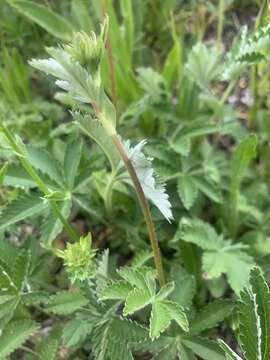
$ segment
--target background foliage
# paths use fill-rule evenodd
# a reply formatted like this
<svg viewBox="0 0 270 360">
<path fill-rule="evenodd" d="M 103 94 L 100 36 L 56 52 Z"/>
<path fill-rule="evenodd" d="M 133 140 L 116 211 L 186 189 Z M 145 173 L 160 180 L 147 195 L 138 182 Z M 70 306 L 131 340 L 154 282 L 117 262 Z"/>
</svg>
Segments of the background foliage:
<svg viewBox="0 0 270 360">
<path fill-rule="evenodd" d="M 269 82 L 269 57 L 270 35 L 268 1 L 222 0 L 218 1 L 150 0 L 78 0 L 62 1 L 0 0 L 0 144 L 1 148 L 0 195 L 0 359 L 78 359 L 118 360 L 144 359 L 175 360 L 270 359 L 270 347 L 268 334 L 270 313 L 269 304 L 270 217 Z M 107 111 L 115 117 L 117 128 L 123 139 L 129 139 L 128 148 L 147 138 L 144 150 L 158 175 L 155 179 L 158 185 L 165 183 L 172 207 L 173 218 L 169 223 L 157 208 L 151 205 L 166 275 L 166 285 L 160 288 L 157 282 L 151 248 L 144 219 L 134 192 L 129 187 L 129 180 L 111 140 L 98 122 L 93 121 L 91 107 L 58 90 L 52 77 L 42 75 L 27 62 L 33 58 L 46 58 L 45 48 L 68 44 L 74 39 L 74 32 L 82 31 L 91 36 L 91 30 L 97 33 L 106 13 L 109 18 L 107 48 L 96 68 L 100 65 L 101 81 L 109 100 L 103 100 Z M 81 234 L 80 240 L 74 241 L 74 232 Z"/>
</svg>

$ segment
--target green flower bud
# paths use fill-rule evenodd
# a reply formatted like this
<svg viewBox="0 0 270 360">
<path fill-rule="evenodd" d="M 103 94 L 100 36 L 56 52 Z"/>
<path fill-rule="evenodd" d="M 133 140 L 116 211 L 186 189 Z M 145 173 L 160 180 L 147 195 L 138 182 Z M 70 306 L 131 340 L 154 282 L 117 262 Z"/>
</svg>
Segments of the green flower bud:
<svg viewBox="0 0 270 360">
<path fill-rule="evenodd" d="M 63 48 L 77 61 L 87 70 L 93 75 L 98 71 L 104 46 L 107 30 L 108 20 L 107 22 L 107 18 L 101 26 L 101 30 L 98 36 L 92 31 L 89 36 L 86 32 L 79 32 L 74 34 L 72 43 Z"/>
<path fill-rule="evenodd" d="M 81 237 L 77 243 L 68 243 L 65 250 L 56 250 L 56 255 L 64 259 L 64 264 L 69 275 L 71 282 L 73 283 L 78 280 L 83 281 L 90 278 L 94 276 L 96 271 L 96 266 L 94 260 L 96 254 L 96 250 L 91 249 L 92 241 L 92 237 L 90 233 L 85 237 Z"/>
</svg>

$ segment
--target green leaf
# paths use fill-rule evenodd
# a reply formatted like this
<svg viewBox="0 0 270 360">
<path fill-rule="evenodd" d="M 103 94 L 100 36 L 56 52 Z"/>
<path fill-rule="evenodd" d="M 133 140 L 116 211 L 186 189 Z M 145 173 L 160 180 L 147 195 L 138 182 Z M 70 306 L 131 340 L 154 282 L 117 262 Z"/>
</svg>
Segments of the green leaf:
<svg viewBox="0 0 270 360">
<path fill-rule="evenodd" d="M 183 203 L 184 207 L 188 210 L 191 208 L 195 201 L 198 195 L 198 190 L 196 186 L 192 181 L 192 179 L 188 174 L 184 174 L 178 178 L 177 185 L 177 190 L 180 198 Z"/>
<path fill-rule="evenodd" d="M 141 250 L 136 253 L 135 256 L 132 261 L 132 266 L 134 269 L 141 268 L 147 262 L 152 258 L 153 258 L 153 254 L 151 251 L 147 250 Z"/>
<path fill-rule="evenodd" d="M 39 349 L 39 359 L 42 360 L 56 360 L 58 357 L 58 350 L 59 344 L 57 340 L 53 339 L 45 339 L 41 345 Z"/>
<path fill-rule="evenodd" d="M 90 323 L 79 317 L 77 317 L 67 322 L 64 326 L 62 334 L 62 339 L 65 346 L 70 347 L 78 345 L 81 341 L 85 340 L 87 336 L 91 333 L 94 324 Z"/>
<path fill-rule="evenodd" d="M 218 235 L 213 227 L 209 224 L 197 219 L 182 219 L 182 225 L 179 232 L 177 232 L 173 241 L 174 242 L 180 239 L 184 240 L 184 241 L 193 243 L 200 247 L 204 250 L 203 255 L 203 269 L 206 273 L 205 275 L 210 279 L 217 278 L 223 274 L 226 274 L 230 285 L 238 295 L 248 281 L 249 272 L 253 264 L 253 261 L 251 257 L 243 251 L 246 248 L 240 243 L 232 245 L 231 240 L 225 240 L 222 235 Z M 241 272 L 238 271 L 240 265 L 241 269 Z"/>
<path fill-rule="evenodd" d="M 29 272 L 31 255 L 30 251 L 27 251 L 23 249 L 23 251 L 22 249 L 14 260 L 14 264 L 11 270 L 11 276 L 14 283 L 18 290 L 19 291 L 23 290 L 26 283 Z"/>
<path fill-rule="evenodd" d="M 189 325 L 188 320 L 183 307 L 177 303 L 167 300 L 162 300 L 163 304 L 167 307 L 167 311 L 169 312 L 171 319 L 172 320 L 176 321 L 179 326 L 185 331 L 189 331 Z"/>
<path fill-rule="evenodd" d="M 193 182 L 200 191 L 208 197 L 208 198 L 217 203 L 221 203 L 222 201 L 221 195 L 219 190 L 216 185 L 216 184 L 209 180 L 201 177 L 202 176 L 194 176 L 192 180 Z"/>
<path fill-rule="evenodd" d="M 150 337 L 153 339 L 159 337 L 162 332 L 168 327 L 172 320 L 175 320 L 178 324 L 184 331 L 188 331 L 188 321 L 183 308 L 178 304 L 174 302 L 166 300 L 158 301 L 158 300 L 153 302 L 150 323 Z"/>
<path fill-rule="evenodd" d="M 105 289 L 103 291 L 100 297 L 101 300 L 112 299 L 121 299 L 125 300 L 130 292 L 133 290 L 132 286 L 127 282 L 123 280 L 121 280 L 114 283 L 107 285 Z"/>
<path fill-rule="evenodd" d="M 222 237 L 219 237 L 214 228 L 209 224 L 202 221 L 198 219 L 193 219 L 183 218 L 180 224 L 180 229 L 177 233 L 175 237 L 177 239 L 179 238 L 187 242 L 193 243 L 200 247 L 204 250 L 215 250 L 219 249 L 222 244 L 223 246 L 223 241 Z"/>
<path fill-rule="evenodd" d="M 67 184 L 68 189 L 71 190 L 73 189 L 75 180 L 80 162 L 82 150 L 82 142 L 79 140 L 81 139 L 77 139 L 72 142 L 68 143 L 65 154 L 64 161 L 64 173 Z"/>
<path fill-rule="evenodd" d="M 162 332 L 167 329 L 167 328 L 170 324 L 171 320 L 169 312 L 166 305 L 161 301 L 161 302 L 157 301 L 156 303 L 155 301 L 152 307 L 150 323 L 150 335 L 151 339 L 155 339 L 155 338 L 159 337 Z"/>
<path fill-rule="evenodd" d="M 71 5 L 71 12 L 76 24 L 79 31 L 84 31 L 88 33 L 95 28 L 92 22 L 91 16 L 90 16 L 88 7 L 84 0 L 72 0 Z"/>
<path fill-rule="evenodd" d="M 37 304 L 47 304 L 50 298 L 49 293 L 48 293 L 44 291 L 31 291 L 26 293 L 21 294 L 21 300 L 25 305 L 29 306 Z"/>
<path fill-rule="evenodd" d="M 55 13 L 48 8 L 33 1 L 21 0 L 8 0 L 8 3 L 28 18 L 36 23 L 40 26 L 45 30 L 54 36 L 66 41 L 71 39 L 72 33 L 74 29 L 67 20 L 63 17 Z"/>
<path fill-rule="evenodd" d="M 199 337 L 191 337 L 188 339 L 183 339 L 183 344 L 190 349 L 197 355 L 201 358 L 205 360 L 224 360 L 224 354 L 216 342 L 203 338 Z"/>
<path fill-rule="evenodd" d="M 58 162 L 53 158 L 51 154 L 46 151 L 45 150 L 33 147 L 28 147 L 27 149 L 28 155 L 28 159 L 34 168 L 41 171 L 42 173 L 47 175 L 48 176 L 53 180 L 61 187 L 63 187 L 63 177 L 60 170 L 59 169 L 61 168 Z"/>
<path fill-rule="evenodd" d="M 190 307 L 192 303 L 192 300 L 196 292 L 196 282 L 194 276 L 188 273 L 179 266 L 172 266 L 171 268 L 170 275 L 170 279 L 175 279 L 174 284 L 175 282 L 175 287 L 173 291 L 170 295 L 169 298 L 173 301 L 184 307 Z"/>
<path fill-rule="evenodd" d="M 92 139 L 100 146 L 104 153 L 107 157 L 110 163 L 112 169 L 115 170 L 120 160 L 119 155 L 110 137 L 105 133 L 103 128 L 97 120 L 93 120 L 90 116 L 83 116 L 78 113 L 73 114 L 74 119 L 79 125 L 82 131 Z"/>
<path fill-rule="evenodd" d="M 17 188 L 22 188 L 24 189 L 33 188 L 37 187 L 36 183 L 33 180 L 21 166 L 16 164 L 11 164 L 8 169 L 7 175 L 6 176 L 4 180 L 4 186 L 11 186 Z"/>
<path fill-rule="evenodd" d="M 0 337 L 0 359 L 5 359 L 14 351 L 18 348 L 39 328 L 37 324 L 30 320 L 17 320 L 19 321 L 14 321 L 8 324 L 4 329 Z"/>
<path fill-rule="evenodd" d="M 123 312 L 125 316 L 133 313 L 143 308 L 149 304 L 151 302 L 152 296 L 148 289 L 144 290 L 145 289 L 138 289 L 136 288 L 129 292 L 129 293 L 126 299 L 125 306 Z"/>
<path fill-rule="evenodd" d="M 256 135 L 252 134 L 244 139 L 238 146 L 233 155 L 231 166 L 231 178 L 232 176 L 231 184 L 232 191 L 236 191 L 239 187 L 242 179 L 248 166 L 252 159 L 256 158 L 256 152 L 257 140 Z"/>
<path fill-rule="evenodd" d="M 193 47 L 188 56 L 188 61 L 186 67 L 188 72 L 193 79 L 202 90 L 206 90 L 210 82 L 217 79 L 222 69 L 219 65 L 220 59 L 220 54 L 215 48 L 209 49 L 203 43 L 198 43 Z"/>
<path fill-rule="evenodd" d="M 11 319 L 16 308 L 20 300 L 21 299 L 17 296 L 11 295 L 0 295 L 0 324 L 2 324 L 3 318 L 6 318 L 4 322 L 4 323 Z"/>
<path fill-rule="evenodd" d="M 226 356 L 226 360 L 242 360 L 242 358 L 235 353 L 223 340 L 219 339 L 218 342 L 220 346 L 224 351 Z"/>
<path fill-rule="evenodd" d="M 136 323 L 129 320 L 125 320 L 120 318 L 113 318 L 106 323 L 96 328 L 94 333 L 92 337 L 94 345 L 93 349 L 96 359 L 100 359 L 100 360 L 108 358 L 114 360 L 133 360 L 131 349 L 131 345 L 139 343 L 147 338 L 147 330 L 141 326 Z"/>
<path fill-rule="evenodd" d="M 125 280 L 131 284 L 131 285 L 143 290 L 147 289 L 147 284 L 145 276 L 139 269 L 134 269 L 130 267 L 122 267 L 117 271 L 120 276 L 121 277 Z"/>
<path fill-rule="evenodd" d="M 255 267 L 250 271 L 250 288 L 246 288 L 241 294 L 241 301 L 239 302 L 240 340 L 242 350 L 247 360 L 268 360 L 270 353 L 270 337 L 269 333 L 270 323 L 270 294 L 268 286 L 263 277 L 259 268 Z"/>
<path fill-rule="evenodd" d="M 245 173 L 245 171 L 252 159 L 256 158 L 256 153 L 257 139 L 255 135 L 250 135 L 242 141 L 237 148 L 233 155 L 232 163 L 231 168 L 231 182 L 228 213 L 229 215 L 229 226 L 230 232 L 232 237 L 234 237 L 236 229 L 237 223 L 238 202 L 238 198 L 240 187 L 241 182 Z"/>
<path fill-rule="evenodd" d="M 8 167 L 8 162 L 5 162 L 1 168 L 0 171 L 0 186 L 2 186 L 7 173 Z"/>
<path fill-rule="evenodd" d="M 215 278 L 219 277 L 223 273 L 227 275 L 228 281 L 233 290 L 234 290 L 239 296 L 240 292 L 247 283 L 250 270 L 254 263 L 251 257 L 241 250 L 237 249 L 237 244 L 228 248 L 225 247 L 215 252 L 208 252 L 203 255 L 203 268 L 208 278 Z M 237 271 L 241 267 L 241 272 Z"/>
<path fill-rule="evenodd" d="M 222 79 L 227 80 L 237 78 L 245 68 L 249 65 L 257 64 L 263 60 L 267 56 L 267 52 L 270 41 L 269 35 L 270 31 L 268 22 L 266 25 L 259 28 L 253 33 L 250 35 L 248 35 L 247 26 L 244 26 L 241 30 L 239 34 L 235 39 L 233 43 L 232 47 L 227 55 L 226 63 L 225 64 Z"/>
<path fill-rule="evenodd" d="M 20 221 L 24 220 L 29 217 L 33 217 L 38 215 L 48 207 L 48 203 L 40 197 L 36 195 L 26 194 L 21 196 L 14 200 L 3 209 L 0 216 L 0 230 L 6 229 L 7 227 Z"/>
<path fill-rule="evenodd" d="M 13 282 L 9 272 L 4 265 L 2 261 L 0 263 L 0 291 L 4 293 L 8 292 L 15 293 L 17 292 L 17 289 L 14 283 Z"/>
<path fill-rule="evenodd" d="M 262 341 L 261 339 L 262 355 L 262 359 L 265 360 L 270 356 L 270 331 L 269 333 L 270 325 L 270 296 L 269 287 L 263 276 L 261 271 L 259 267 L 255 267 L 251 270 L 250 277 L 250 283 L 252 290 L 253 294 L 256 294 L 256 301 L 258 308 L 257 307 L 259 317 L 260 317 L 261 333 Z"/>
<path fill-rule="evenodd" d="M 155 272 L 151 269 L 148 268 L 134 269 L 130 267 L 122 267 L 118 272 L 125 282 L 121 280 L 107 286 L 108 290 L 104 290 L 107 299 L 113 298 L 114 299 L 125 297 L 125 305 L 123 311 L 123 315 L 127 315 L 132 314 L 137 311 L 144 308 L 148 305 L 152 306 L 150 325 L 150 334 L 151 338 L 157 338 L 169 325 L 174 319 L 183 330 L 187 331 L 188 327 L 188 321 L 182 306 L 172 301 L 166 300 L 167 297 L 171 294 L 174 289 L 174 282 L 169 282 L 156 293 Z M 119 291 L 119 295 L 117 295 L 117 291 Z"/>
<path fill-rule="evenodd" d="M 207 305 L 197 314 L 190 324 L 190 334 L 196 334 L 208 329 L 215 327 L 227 317 L 230 315 L 235 305 L 230 301 L 222 300 L 218 300 Z"/>
<path fill-rule="evenodd" d="M 49 311 L 56 314 L 63 315 L 67 315 L 72 313 L 76 310 L 79 309 L 88 304 L 88 299 L 84 297 L 81 293 L 77 292 L 62 291 L 50 297 L 50 299 L 46 308 Z"/>
<path fill-rule="evenodd" d="M 109 282 L 108 278 L 109 264 L 109 249 L 106 249 L 97 260 L 97 270 L 96 270 L 99 275 L 99 276 L 96 277 L 96 293 L 98 294 L 98 298 L 108 284 Z"/>
<path fill-rule="evenodd" d="M 175 283 L 173 282 L 168 282 L 162 287 L 156 296 L 156 300 L 163 300 L 167 298 L 173 291 L 175 287 Z"/>
<path fill-rule="evenodd" d="M 44 218 L 41 229 L 41 240 L 43 244 L 46 248 L 50 248 L 52 244 L 52 243 L 55 239 L 61 232 L 63 228 L 63 224 L 55 214 L 55 213 L 51 211 L 48 217 Z M 67 219 L 71 211 L 72 202 L 70 200 L 66 200 L 61 204 L 60 209 L 61 207 L 61 212 L 64 218 Z"/>
</svg>

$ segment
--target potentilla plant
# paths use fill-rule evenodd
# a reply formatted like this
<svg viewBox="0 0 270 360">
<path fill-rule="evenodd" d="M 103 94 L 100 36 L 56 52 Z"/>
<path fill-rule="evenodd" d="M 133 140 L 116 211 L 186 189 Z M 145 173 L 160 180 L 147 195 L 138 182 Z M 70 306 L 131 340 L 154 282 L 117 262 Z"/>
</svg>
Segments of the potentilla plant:
<svg viewBox="0 0 270 360">
<path fill-rule="evenodd" d="M 111 143 L 117 150 L 119 155 L 119 159 L 114 159 L 114 164 L 112 164 L 113 175 L 116 179 L 121 174 L 127 182 L 131 182 L 135 189 L 139 201 L 144 214 L 154 255 L 155 263 L 158 274 L 160 286 L 165 285 L 165 279 L 158 242 L 149 206 L 146 198 L 152 201 L 166 218 L 168 220 L 172 219 L 171 205 L 169 201 L 163 184 L 157 184 L 154 172 L 151 166 L 151 159 L 147 157 L 143 154 L 142 150 L 146 142 L 143 141 L 134 147 L 131 146 L 129 141 L 123 141 L 117 131 L 116 126 L 116 111 L 114 106 L 105 92 L 101 82 L 100 69 L 100 64 L 106 38 L 108 26 L 108 19 L 106 19 L 101 27 L 100 35 L 98 37 L 93 31 L 89 37 L 86 33 L 75 33 L 72 43 L 55 48 L 48 48 L 47 51 L 51 57 L 47 59 L 39 60 L 31 60 L 30 64 L 34 67 L 57 78 L 56 85 L 67 92 L 68 96 L 77 102 L 79 109 L 81 103 L 88 104 L 91 108 L 89 112 L 83 111 L 77 111 L 72 113 L 75 120 L 84 131 L 92 137 L 108 137 L 107 141 Z M 90 122 L 98 122 L 102 127 L 105 132 L 97 134 L 97 130 L 92 130 L 93 126 Z M 126 177 L 123 173 L 124 166 L 131 178 Z M 98 128 L 100 126 L 96 124 L 94 126 Z"/>
<path fill-rule="evenodd" d="M 56 85 L 67 92 L 68 96 L 77 102 L 79 109 L 80 103 L 89 104 L 89 111 L 73 111 L 72 114 L 77 124 L 88 134 L 93 137 L 98 134 L 93 132 L 91 122 L 100 132 L 100 125 L 103 130 L 99 137 L 105 137 L 112 147 L 115 147 L 119 155 L 112 163 L 112 169 L 114 178 L 121 176 L 124 181 L 133 185 L 145 217 L 153 252 L 160 290 L 156 289 L 156 272 L 148 268 L 135 269 L 125 268 L 118 273 L 124 279 L 110 285 L 100 299 L 118 299 L 125 300 L 126 304 L 123 312 L 124 316 L 131 314 L 152 303 L 150 334 L 152 338 L 157 337 L 174 319 L 184 330 L 188 331 L 188 322 L 183 308 L 176 303 L 167 299 L 174 288 L 174 282 L 165 284 L 165 277 L 156 233 L 147 198 L 158 208 L 169 222 L 173 217 L 170 203 L 163 184 L 157 181 L 151 165 L 151 159 L 142 152 L 146 143 L 145 139 L 133 147 L 129 140 L 123 141 L 116 128 L 116 112 L 114 106 L 102 87 L 100 72 L 100 64 L 106 38 L 108 23 L 107 18 L 101 27 L 100 35 L 80 33 L 75 34 L 73 40 L 70 44 L 46 49 L 52 57 L 41 60 L 31 60 L 30 64 L 34 67 L 57 78 Z M 86 243 L 81 240 L 77 250 L 72 252 L 70 245 L 60 256 L 64 258 L 72 279 L 82 276 L 75 273 L 78 251 Z M 85 270 L 81 269 L 82 275 L 91 264 L 85 264 Z M 87 259 L 91 262 L 91 256 Z"/>
</svg>

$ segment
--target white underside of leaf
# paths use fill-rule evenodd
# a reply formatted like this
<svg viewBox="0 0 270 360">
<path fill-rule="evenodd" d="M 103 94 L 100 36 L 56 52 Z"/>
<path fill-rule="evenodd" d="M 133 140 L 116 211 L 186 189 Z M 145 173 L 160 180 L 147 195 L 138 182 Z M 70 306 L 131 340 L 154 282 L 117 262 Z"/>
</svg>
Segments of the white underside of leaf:
<svg viewBox="0 0 270 360">
<path fill-rule="evenodd" d="M 164 185 L 158 185 L 155 178 L 154 174 L 154 170 L 152 167 L 152 158 L 147 157 L 143 154 L 142 150 L 146 143 L 146 139 L 142 141 L 134 147 L 131 147 L 129 139 L 123 143 L 128 156 L 132 163 L 134 167 L 146 197 L 156 206 L 168 221 L 172 220 L 173 218 L 170 201 L 167 193 L 166 193 Z"/>
</svg>

